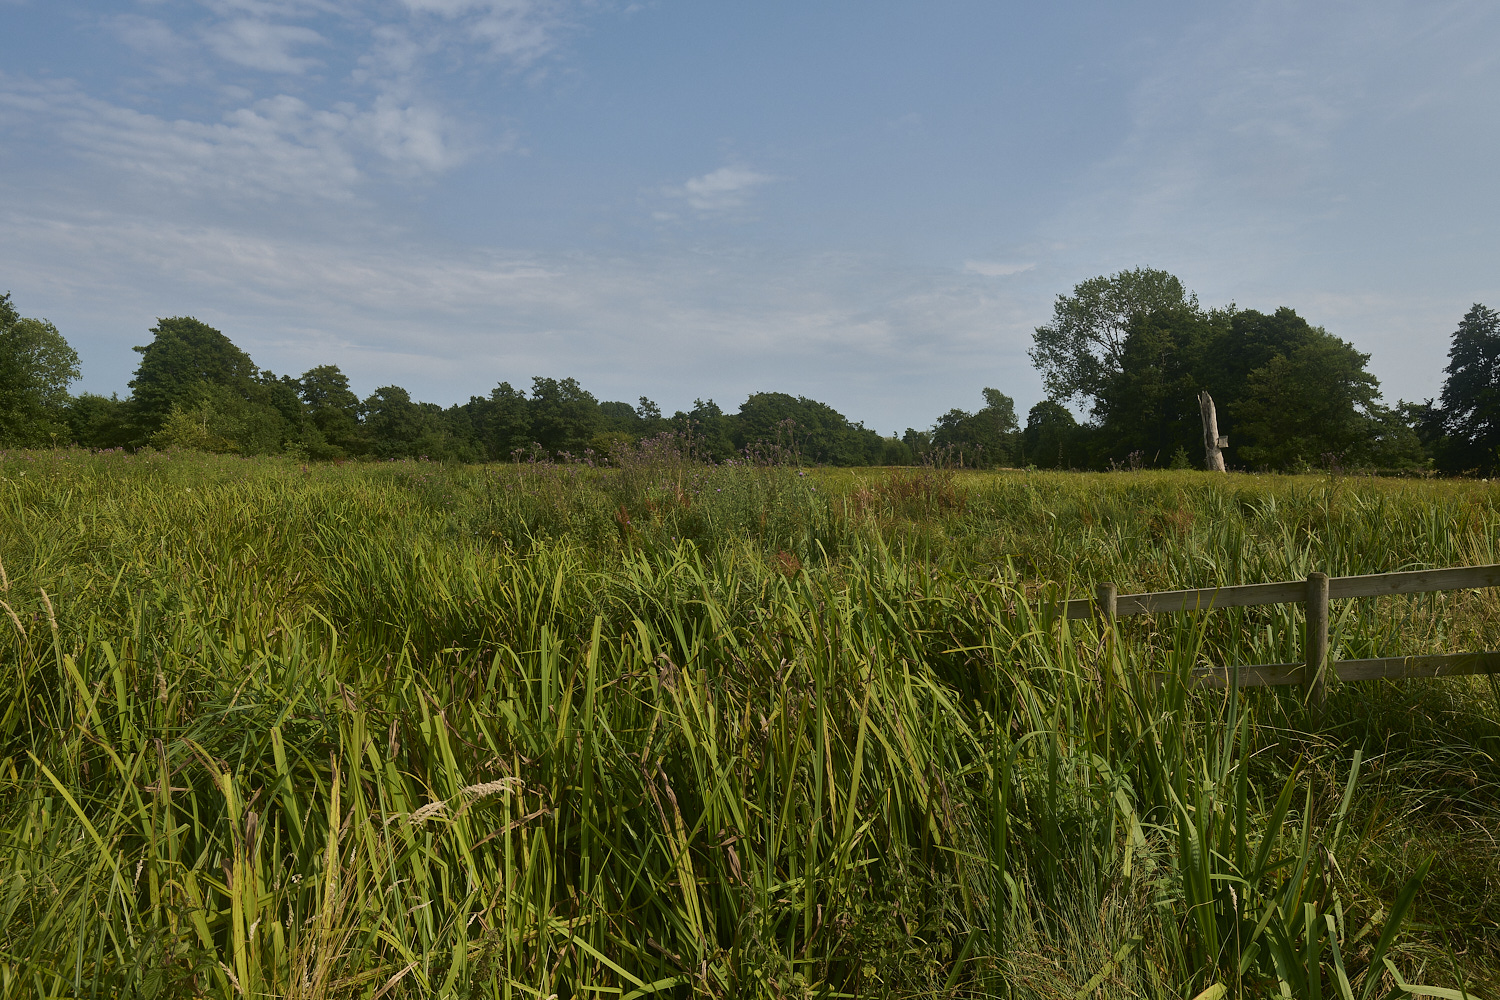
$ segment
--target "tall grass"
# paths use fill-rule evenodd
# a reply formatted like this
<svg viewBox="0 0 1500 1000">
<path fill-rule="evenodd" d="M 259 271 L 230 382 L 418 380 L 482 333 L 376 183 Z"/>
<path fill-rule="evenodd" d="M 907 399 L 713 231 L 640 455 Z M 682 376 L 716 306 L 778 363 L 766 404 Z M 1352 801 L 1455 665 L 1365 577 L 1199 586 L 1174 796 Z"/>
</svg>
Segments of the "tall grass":
<svg viewBox="0 0 1500 1000">
<path fill-rule="evenodd" d="M 1197 996 L 1385 997 L 1404 980 L 1494 997 L 1500 956 L 1497 691 L 1476 679 L 1342 687 L 1316 726 L 1291 693 L 1193 691 L 1185 680 L 1196 664 L 1297 658 L 1294 610 L 1165 617 L 1108 632 L 1051 617 L 1047 595 L 1109 577 L 1128 590 L 1491 560 L 1496 509 L 1483 486 L 1156 475 L 1011 477 L 699 466 L 667 455 L 613 471 L 537 466 L 449 469 L 422 464 L 333 468 L 173 454 L 92 456 L 60 451 L 0 459 L 0 686 L 0 992 L 52 996 Z M 1409 652 L 1494 646 L 1496 603 L 1474 594 L 1367 602 L 1338 613 L 1336 648 Z"/>
</svg>

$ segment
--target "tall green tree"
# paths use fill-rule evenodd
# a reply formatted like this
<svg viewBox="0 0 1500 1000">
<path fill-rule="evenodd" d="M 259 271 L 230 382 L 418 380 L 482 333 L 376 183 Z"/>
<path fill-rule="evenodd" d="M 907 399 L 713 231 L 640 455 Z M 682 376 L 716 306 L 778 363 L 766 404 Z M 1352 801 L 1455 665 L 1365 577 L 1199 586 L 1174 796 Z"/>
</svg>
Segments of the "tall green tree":
<svg viewBox="0 0 1500 1000">
<path fill-rule="evenodd" d="M 89 393 L 80 393 L 69 400 L 65 418 L 73 441 L 88 449 L 113 449 L 127 447 L 134 436 L 134 429 L 130 422 L 129 404 L 114 394 L 108 397 Z"/>
<path fill-rule="evenodd" d="M 1089 279 L 1076 285 L 1072 295 L 1059 295 L 1055 303 L 1052 323 L 1036 328 L 1029 355 L 1040 373 L 1049 399 L 1065 404 L 1074 401 L 1096 402 L 1100 389 L 1123 368 L 1126 338 L 1133 320 L 1159 310 L 1197 310 L 1197 300 L 1176 277 L 1165 271 L 1147 268 L 1138 268 Z"/>
<path fill-rule="evenodd" d="M 155 336 L 150 344 L 132 348 L 143 356 L 134 377 L 129 383 L 137 422 L 147 435 L 160 429 L 175 405 L 188 409 L 196 408 L 210 388 L 219 387 L 244 400 L 251 399 L 258 370 L 247 354 L 231 342 L 223 333 L 191 317 L 172 317 L 159 320 L 150 331 Z"/>
<path fill-rule="evenodd" d="M 1171 306 L 1134 316 L 1121 348 L 1119 369 L 1106 375 L 1097 393 L 1094 414 L 1099 423 L 1098 441 L 1108 458 L 1123 459 L 1133 454 L 1148 466 L 1166 466 L 1180 450 L 1195 458 L 1202 450 L 1202 435 L 1197 396 L 1205 388 L 1214 389 L 1208 364 L 1218 352 L 1230 350 L 1231 337 L 1224 313 L 1210 313 L 1188 306 Z"/>
<path fill-rule="evenodd" d="M 535 376 L 533 380 L 530 400 L 527 409 L 533 438 L 547 452 L 555 455 L 567 453 L 580 458 L 602 423 L 596 398 L 572 378 L 557 379 Z"/>
<path fill-rule="evenodd" d="M 934 447 L 946 449 L 960 465 L 991 466 L 1010 464 L 1018 449 L 1018 427 L 1013 400 L 996 389 L 984 388 L 983 393 L 986 405 L 974 414 L 955 408 L 939 417 L 931 433 L 931 442 Z"/>
<path fill-rule="evenodd" d="M 696 398 L 690 411 L 677 411 L 669 422 L 662 420 L 659 408 L 643 396 L 637 411 L 650 426 L 658 427 L 657 433 L 669 428 L 689 437 L 703 456 L 714 461 L 723 461 L 733 458 L 739 453 L 735 438 L 741 426 L 738 415 L 725 413 L 713 399 Z"/>
<path fill-rule="evenodd" d="M 1300 348 L 1327 336 L 1326 331 L 1314 326 L 1290 307 L 1280 307 L 1270 313 L 1230 306 L 1226 309 L 1213 311 L 1210 315 L 1222 324 L 1227 323 L 1198 365 L 1198 373 L 1215 399 L 1228 401 L 1243 395 L 1243 388 L 1252 372 L 1263 367 L 1277 356 L 1288 356 Z"/>
<path fill-rule="evenodd" d="M 1021 437 L 1022 460 L 1041 468 L 1081 468 L 1086 466 L 1089 460 L 1085 439 L 1088 429 L 1080 425 L 1074 416 L 1067 408 L 1052 400 L 1041 400 L 1028 411 L 1027 423 Z"/>
<path fill-rule="evenodd" d="M 1053 324 L 1038 328 L 1032 354 L 1053 402 L 1087 401 L 1095 424 L 1079 437 L 1091 439 L 1098 461 L 1138 456 L 1146 465 L 1196 464 L 1203 451 L 1197 394 L 1209 390 L 1218 405 L 1221 431 L 1231 438 L 1226 458 L 1232 464 L 1279 468 L 1301 467 L 1331 460 L 1346 463 L 1411 463 L 1416 445 L 1397 412 L 1379 407 L 1377 381 L 1365 369 L 1369 357 L 1284 307 L 1268 314 L 1233 307 L 1205 311 L 1175 277 L 1160 271 L 1138 269 L 1085 281 L 1055 303 Z M 1054 412 L 1037 428 L 1062 425 Z"/>
<path fill-rule="evenodd" d="M 878 433 L 848 419 L 830 405 L 805 397 L 796 397 L 783 393 L 755 393 L 748 397 L 737 413 L 736 442 L 740 447 L 778 444 L 795 452 L 802 460 L 813 463 L 835 465 L 867 465 L 879 463 L 885 445 Z"/>
<path fill-rule="evenodd" d="M 1375 426 L 1372 411 L 1379 397 L 1378 381 L 1364 369 L 1370 357 L 1338 338 L 1319 330 L 1318 336 L 1285 354 L 1278 354 L 1248 375 L 1244 395 L 1230 408 L 1247 443 L 1237 452 L 1247 464 L 1284 469 L 1367 462 L 1374 443 Z"/>
<path fill-rule="evenodd" d="M 410 457 L 417 453 L 416 448 L 426 429 L 423 410 L 411 398 L 408 391 L 398 386 L 384 386 L 377 389 L 362 405 L 364 419 L 362 425 L 368 451 L 376 457 L 386 459 Z"/>
<path fill-rule="evenodd" d="M 0 296 L 0 445 L 30 447 L 45 445 L 56 441 L 69 442 L 71 435 L 66 419 L 69 385 L 80 377 L 78 356 L 55 326 L 46 320 L 20 317 L 12 303 L 10 293 Z"/>
<path fill-rule="evenodd" d="M 351 388 L 347 376 L 335 365 L 320 365 L 305 372 L 297 381 L 298 393 L 309 420 L 322 439 L 321 447 L 308 448 L 312 457 L 321 459 L 342 457 L 361 453 L 364 444 L 359 427 L 360 401 Z"/>
<path fill-rule="evenodd" d="M 1443 439 L 1440 446 L 1440 462 L 1449 471 L 1479 471 L 1487 474 L 1500 468 L 1500 313 L 1476 302 L 1463 317 L 1451 341 L 1439 407 L 1439 418 Z"/>
<path fill-rule="evenodd" d="M 510 461 L 516 453 L 525 451 L 533 442 L 527 396 L 524 390 L 514 388 L 508 381 L 503 381 L 487 397 L 473 396 L 465 406 L 475 438 L 487 459 L 491 461 Z"/>
</svg>

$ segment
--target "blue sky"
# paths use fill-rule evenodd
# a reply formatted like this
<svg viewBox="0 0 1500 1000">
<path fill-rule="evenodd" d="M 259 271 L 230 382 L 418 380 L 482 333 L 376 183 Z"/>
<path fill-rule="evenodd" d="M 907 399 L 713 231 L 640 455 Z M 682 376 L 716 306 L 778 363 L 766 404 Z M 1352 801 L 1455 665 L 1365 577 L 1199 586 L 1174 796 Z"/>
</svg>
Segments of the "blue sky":
<svg viewBox="0 0 1500 1000">
<path fill-rule="evenodd" d="M 1451 332 L 1472 302 L 1500 303 L 1500 4 L 1473 2 L 1036 3 L 527 0 L 0 0 L 0 282 L 24 314 L 51 318 L 81 353 L 84 390 L 122 393 L 157 316 L 193 315 L 220 328 L 265 368 L 295 375 L 321 362 L 341 365 L 362 395 L 392 382 L 444 405 L 537 375 L 575 376 L 600 399 L 653 398 L 669 411 L 710 396 L 732 411 L 752 391 L 808 394 L 883 432 L 926 426 L 949 407 L 978 408 L 985 385 L 1013 395 L 1022 413 L 1043 394 L 1025 352 L 1056 295 L 1091 276 L 1143 265 L 1172 270 L 1208 304 L 1291 308 L 1369 353 L 1388 401 L 1436 394 Z"/>
</svg>

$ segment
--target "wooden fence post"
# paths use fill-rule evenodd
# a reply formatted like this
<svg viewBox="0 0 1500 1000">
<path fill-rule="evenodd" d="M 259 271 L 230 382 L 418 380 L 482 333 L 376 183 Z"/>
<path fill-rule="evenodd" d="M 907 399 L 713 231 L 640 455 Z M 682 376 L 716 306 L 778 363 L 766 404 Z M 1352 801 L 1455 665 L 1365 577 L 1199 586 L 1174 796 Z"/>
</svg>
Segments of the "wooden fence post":
<svg viewBox="0 0 1500 1000">
<path fill-rule="evenodd" d="M 1118 589 L 1116 584 L 1112 582 L 1096 584 L 1096 606 L 1101 625 L 1105 626 L 1112 625 L 1117 615 L 1117 607 Z"/>
<path fill-rule="evenodd" d="M 1321 712 L 1326 701 L 1326 681 L 1329 627 L 1329 577 L 1323 572 L 1312 572 L 1307 579 L 1305 655 L 1304 680 L 1306 705 L 1316 712 Z"/>
</svg>

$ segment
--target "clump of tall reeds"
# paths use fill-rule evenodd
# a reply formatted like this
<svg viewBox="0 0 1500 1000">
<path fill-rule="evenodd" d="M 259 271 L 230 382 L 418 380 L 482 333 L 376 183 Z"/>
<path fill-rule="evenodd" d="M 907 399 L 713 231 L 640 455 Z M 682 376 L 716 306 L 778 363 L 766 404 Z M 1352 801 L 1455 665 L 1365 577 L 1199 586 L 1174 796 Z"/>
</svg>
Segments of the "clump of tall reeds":
<svg viewBox="0 0 1500 1000">
<path fill-rule="evenodd" d="M 747 470 L 740 505 L 788 491 L 791 509 L 825 511 L 795 533 L 721 515 L 736 506 L 689 498 L 720 516 L 695 542 L 671 537 L 692 515 L 630 508 L 596 469 L 507 489 L 496 470 L 319 469 L 177 457 L 138 467 L 117 458 L 4 479 L 0 545 L 14 618 L 0 651 L 0 990 L 54 995 L 981 996 L 1387 995 L 1400 977 L 1430 982 L 1481 972 L 1497 949 L 1481 883 L 1465 889 L 1480 911 L 1463 929 L 1471 956 L 1447 955 L 1446 911 L 1422 887 L 1483 857 L 1481 831 L 1496 805 L 1494 696 L 1470 681 L 1335 691 L 1321 728 L 1278 694 L 1204 695 L 1184 683 L 1204 657 L 1261 655 L 1260 646 L 1205 618 L 1108 632 L 1051 619 L 1022 574 L 984 571 L 965 532 L 1001 493 L 1012 500 L 990 523 L 1008 534 L 1030 514 L 1012 481 L 959 481 L 967 507 L 931 516 L 922 553 L 887 542 L 887 527 L 836 515 L 825 480 Z M 1150 491 L 1030 480 L 1124 540 L 1149 529 Z M 1263 510 L 1208 492 L 1186 497 L 1193 510 L 1238 509 L 1247 527 L 1209 536 L 1205 514 L 1163 543 L 1231 558 L 1215 545 L 1277 538 Z M 1292 534 L 1311 559 L 1358 549 L 1336 535 L 1366 522 L 1329 505 L 1318 535 Z M 1441 556 L 1442 531 L 1391 529 L 1392 550 Z M 1396 641 L 1371 614 L 1341 620 L 1340 642 Z M 560 507 L 547 536 L 503 519 Z M 1416 602 L 1405 640 L 1441 641 Z M 615 516 L 623 505 L 645 527 L 628 543 Z M 1065 535 L 1032 549 L 1038 565 L 1064 551 Z M 570 528 L 598 514 L 608 545 Z M 1419 787 L 1441 771 L 1440 800 Z M 1442 529 L 1473 539 L 1475 520 Z"/>
</svg>

